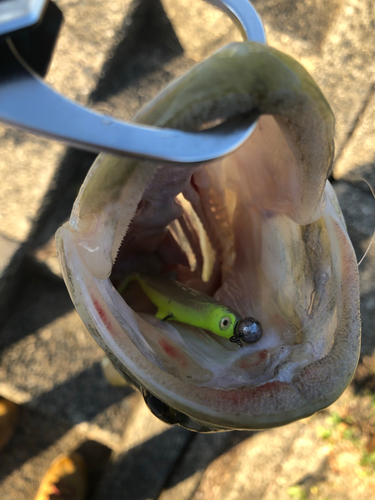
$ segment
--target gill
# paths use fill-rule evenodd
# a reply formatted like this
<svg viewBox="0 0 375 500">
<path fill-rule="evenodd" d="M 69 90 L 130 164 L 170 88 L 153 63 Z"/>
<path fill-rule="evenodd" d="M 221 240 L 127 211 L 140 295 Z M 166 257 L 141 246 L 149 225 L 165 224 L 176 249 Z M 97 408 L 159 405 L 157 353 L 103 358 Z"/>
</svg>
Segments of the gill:
<svg viewBox="0 0 375 500">
<path fill-rule="evenodd" d="M 200 271 L 202 282 L 208 282 L 217 268 L 224 273 L 232 267 L 235 258 L 233 230 L 231 222 L 230 210 L 228 210 L 228 193 L 224 190 L 218 192 L 211 189 L 207 191 L 204 187 L 192 186 L 192 183 L 187 190 L 177 196 L 176 200 L 183 209 L 183 214 L 180 218 L 169 225 L 169 229 L 176 242 L 186 254 L 191 272 Z M 205 178 L 207 174 L 202 172 L 200 176 Z"/>
</svg>

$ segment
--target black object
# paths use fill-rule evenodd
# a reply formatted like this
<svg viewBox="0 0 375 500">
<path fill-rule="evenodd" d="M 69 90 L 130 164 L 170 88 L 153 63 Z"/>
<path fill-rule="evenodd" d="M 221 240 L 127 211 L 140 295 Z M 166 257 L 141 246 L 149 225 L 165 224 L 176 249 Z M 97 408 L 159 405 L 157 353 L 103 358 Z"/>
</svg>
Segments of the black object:
<svg viewBox="0 0 375 500">
<path fill-rule="evenodd" d="M 153 415 L 165 423 L 172 425 L 179 425 L 189 430 L 204 433 L 211 433 L 226 430 L 231 430 L 223 427 L 213 427 L 206 425 L 202 422 L 197 421 L 191 417 L 169 406 L 153 395 L 144 388 L 140 388 L 146 404 Z"/>
<path fill-rule="evenodd" d="M 9 46 L 13 45 L 18 53 L 23 59 L 39 76 L 44 77 L 47 72 L 63 19 L 62 11 L 51 1 L 47 1 L 41 13 L 41 15 L 35 24 L 18 29 L 15 31 L 0 34 L 0 71 L 4 72 L 4 66 L 8 66 L 14 58 Z M 15 9 L 19 1 L 14 0 L 11 2 L 6 2 L 10 11 L 13 4 Z M 0 22 L 2 18 L 0 14 Z"/>
<path fill-rule="evenodd" d="M 251 344 L 257 342 L 261 338 L 263 333 L 261 324 L 255 319 L 251 317 L 246 317 L 237 322 L 234 330 L 235 334 L 230 338 L 230 342 L 237 343 L 242 348 L 242 341 L 246 343 Z"/>
</svg>

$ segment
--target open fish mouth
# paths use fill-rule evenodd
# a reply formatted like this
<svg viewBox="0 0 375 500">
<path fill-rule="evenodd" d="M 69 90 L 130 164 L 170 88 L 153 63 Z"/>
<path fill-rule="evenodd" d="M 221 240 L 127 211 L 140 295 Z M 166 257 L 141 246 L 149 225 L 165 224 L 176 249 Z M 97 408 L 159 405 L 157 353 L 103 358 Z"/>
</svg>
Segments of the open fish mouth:
<svg viewBox="0 0 375 500">
<path fill-rule="evenodd" d="M 360 342 L 359 298 L 357 264 L 335 194 L 327 180 L 333 159 L 334 119 L 330 107 L 314 81 L 296 61 L 274 49 L 251 41 L 227 46 L 171 84 L 137 116 L 138 122 L 187 130 L 207 128 L 239 114 L 250 113 L 260 118 L 254 133 L 236 152 L 219 160 L 198 165 L 165 164 L 100 155 L 89 172 L 73 208 L 70 221 L 57 231 L 58 252 L 64 276 L 74 304 L 90 332 L 124 376 L 132 380 L 144 393 L 147 404 L 160 418 L 195 430 L 254 429 L 278 426 L 312 414 L 335 401 L 350 382 L 358 361 Z M 263 334 L 259 341 L 240 349 L 236 344 L 197 327 L 156 319 L 152 306 L 137 286 L 129 286 L 121 296 L 116 289 L 125 278 L 137 271 L 156 276 L 169 273 L 191 288 L 202 291 L 245 317 L 253 317 L 262 324 Z"/>
</svg>

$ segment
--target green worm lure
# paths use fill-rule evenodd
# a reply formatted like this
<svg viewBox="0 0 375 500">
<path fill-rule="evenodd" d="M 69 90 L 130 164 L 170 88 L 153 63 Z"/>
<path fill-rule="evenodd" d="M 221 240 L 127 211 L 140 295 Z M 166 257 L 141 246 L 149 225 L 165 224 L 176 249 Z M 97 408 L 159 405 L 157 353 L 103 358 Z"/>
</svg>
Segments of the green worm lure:
<svg viewBox="0 0 375 500">
<path fill-rule="evenodd" d="M 222 305 L 211 297 L 205 294 L 192 289 L 179 282 L 167 277 L 156 277 L 137 274 L 129 276 L 120 286 L 117 292 L 122 293 L 131 281 L 137 281 L 143 291 L 158 309 L 155 317 L 164 321 L 176 321 L 207 330 L 215 334 L 228 339 L 242 347 L 242 341 L 249 344 L 257 342 L 262 337 L 262 328 L 260 323 L 255 319 L 251 317 L 242 318 L 239 314 L 228 307 Z"/>
</svg>

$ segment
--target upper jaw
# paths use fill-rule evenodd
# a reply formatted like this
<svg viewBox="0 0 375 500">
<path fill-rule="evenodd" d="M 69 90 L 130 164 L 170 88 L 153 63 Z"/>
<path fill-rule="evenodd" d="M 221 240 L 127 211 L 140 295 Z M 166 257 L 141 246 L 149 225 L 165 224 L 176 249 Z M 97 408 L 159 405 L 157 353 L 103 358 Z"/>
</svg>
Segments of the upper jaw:
<svg viewBox="0 0 375 500">
<path fill-rule="evenodd" d="M 92 334 L 122 372 L 166 404 L 208 428 L 261 428 L 283 424 L 315 412 L 333 402 L 349 383 L 357 363 L 359 348 L 358 278 L 355 258 L 333 190 L 326 182 L 333 158 L 333 116 L 327 103 L 314 82 L 296 62 L 272 49 L 256 44 L 247 43 L 230 45 L 171 85 L 138 116 L 140 122 L 193 130 L 208 121 L 227 118 L 239 112 L 256 112 L 263 115 L 253 136 L 231 157 L 199 166 L 159 165 L 101 155 L 91 169 L 73 209 L 71 221 L 58 231 L 57 240 L 64 276 L 76 307 Z M 137 265 L 163 268 L 169 264 L 166 249 L 171 247 L 163 231 L 177 219 L 186 222 L 188 237 L 196 251 L 198 275 L 207 274 L 205 281 L 197 280 L 220 302 L 236 310 L 243 316 L 254 316 L 261 322 L 265 333 L 259 343 L 241 350 L 227 341 L 176 324 L 165 327 L 151 317 L 137 315 L 117 293 L 108 279 L 123 237 L 127 233 L 122 247 L 123 269 L 131 273 Z M 182 278 L 197 286 L 196 274 L 182 273 Z M 193 225 L 190 209 L 198 216 L 203 231 Z M 142 259 L 140 253 L 152 254 L 150 259 Z M 193 237 L 200 232 L 200 243 Z"/>
</svg>

